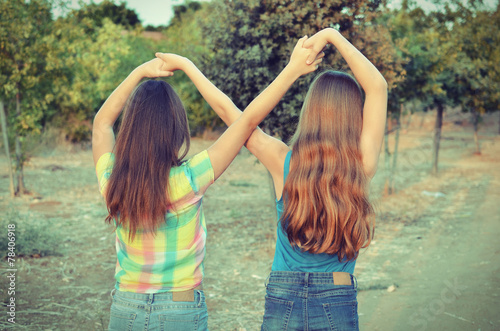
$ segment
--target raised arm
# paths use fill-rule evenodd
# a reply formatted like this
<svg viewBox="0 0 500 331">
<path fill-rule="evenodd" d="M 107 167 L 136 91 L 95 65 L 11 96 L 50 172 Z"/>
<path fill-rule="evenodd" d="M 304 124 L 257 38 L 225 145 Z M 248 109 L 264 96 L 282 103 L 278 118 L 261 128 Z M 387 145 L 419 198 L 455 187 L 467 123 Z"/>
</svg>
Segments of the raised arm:
<svg viewBox="0 0 500 331">
<path fill-rule="evenodd" d="M 363 109 L 363 126 L 361 136 L 361 149 L 363 157 L 363 161 L 366 174 L 371 177 L 375 174 L 383 138 L 385 131 L 385 126 L 387 110 L 387 84 L 384 78 L 374 65 L 358 50 L 336 30 L 331 28 L 327 28 L 317 33 L 305 42 L 303 46 L 314 50 L 307 60 L 310 62 L 314 60 L 315 54 L 319 53 L 328 44 L 333 44 L 341 54 L 346 61 L 358 82 L 365 92 L 365 101 Z"/>
<path fill-rule="evenodd" d="M 314 71 L 317 67 L 317 63 L 310 66 L 306 65 L 305 62 L 310 51 L 301 47 L 306 38 L 305 36 L 296 45 L 289 63 L 280 74 L 245 110 L 242 115 L 238 117 L 226 131 L 208 150 L 216 178 L 220 176 L 237 154 L 250 135 L 267 114 L 272 110 L 296 79 L 302 75 Z M 190 63 L 185 67 L 181 64 L 171 63 L 171 67 L 168 66 L 169 63 L 168 58 L 163 57 L 167 64 L 168 70 L 176 70 L 181 69 L 186 71 L 204 97 L 206 97 L 214 109 L 220 109 L 220 104 L 227 105 L 227 97 L 214 86 Z M 224 116 L 227 121 L 231 121 L 239 110 L 233 105 L 232 110 L 228 112 L 229 116 Z"/>
<path fill-rule="evenodd" d="M 228 126 L 240 116 L 241 112 L 227 95 L 226 95 L 221 91 L 212 83 L 205 76 L 189 59 L 175 54 L 165 53 L 156 53 L 156 57 L 164 61 L 169 69 L 173 71 L 177 70 L 181 70 L 189 77 L 205 100 L 217 114 Z"/>
<path fill-rule="evenodd" d="M 166 65 L 159 59 L 154 59 L 141 65 L 132 71 L 126 79 L 115 89 L 102 106 L 94 118 L 92 136 L 92 147 L 94 163 L 96 165 L 100 157 L 104 154 L 112 151 L 115 143 L 115 138 L 113 130 L 113 126 L 116 120 L 122 111 L 128 98 L 138 83 L 145 77 L 163 77 L 170 76 L 174 73 L 165 69 Z"/>
<path fill-rule="evenodd" d="M 307 37 L 304 37 L 299 40 L 295 46 L 288 64 L 272 83 L 256 98 L 247 106 L 243 113 L 226 131 L 215 144 L 210 147 L 208 151 L 214 167 L 214 171 L 220 175 L 228 166 L 255 128 L 276 105 L 293 83 L 302 75 L 315 71 L 321 61 L 321 58 L 311 65 L 306 65 L 305 61 L 310 52 L 302 46 Z"/>
<path fill-rule="evenodd" d="M 242 114 L 241 110 L 221 91 L 205 77 L 201 71 L 189 60 L 174 54 L 158 53 L 155 55 L 169 64 L 169 70 L 183 70 L 192 81 L 207 102 L 222 120 L 229 126 L 235 122 Z M 281 141 L 266 134 L 258 126 L 251 134 L 245 144 L 249 151 L 259 159 L 271 174 L 275 183 L 276 192 L 281 192 L 283 173 L 283 165 L 286 154 L 289 150 L 288 146 Z M 309 70 L 315 69 L 314 66 L 321 62 L 325 53 L 321 53 L 314 59 L 315 63 L 312 67 L 306 68 Z M 274 98 L 274 107 L 282 96 L 278 98 Z"/>
</svg>

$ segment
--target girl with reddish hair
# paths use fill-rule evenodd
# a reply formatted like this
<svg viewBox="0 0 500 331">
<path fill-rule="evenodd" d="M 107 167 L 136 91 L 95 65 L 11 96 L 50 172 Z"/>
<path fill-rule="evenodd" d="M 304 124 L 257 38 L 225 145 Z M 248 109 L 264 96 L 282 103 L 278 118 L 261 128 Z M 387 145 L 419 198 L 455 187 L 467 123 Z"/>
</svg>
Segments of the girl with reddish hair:
<svg viewBox="0 0 500 331">
<path fill-rule="evenodd" d="M 115 225 L 117 259 L 109 330 L 206 330 L 208 317 L 202 285 L 206 235 L 206 226 L 202 206 L 202 198 L 207 188 L 223 173 L 255 128 L 272 109 L 297 78 L 316 69 L 321 60 L 321 55 L 309 66 L 305 61 L 312 51 L 302 47 L 306 38 L 301 38 L 294 49 L 289 63 L 276 79 L 256 98 L 212 146 L 184 161 L 189 148 L 190 137 L 186 112 L 178 96 L 169 84 L 160 80 L 147 80 L 139 85 L 142 78 L 169 77 L 176 70 L 182 70 L 188 75 L 211 107 L 221 112 L 230 111 L 235 105 L 211 83 L 203 75 L 188 59 L 172 54 L 157 53 L 158 57 L 137 67 L 111 94 L 96 115 L 93 124 L 92 147 L 95 166 L 100 188 L 108 209 L 107 222 Z M 124 113 L 116 142 L 112 127 L 123 109 Z"/>
<path fill-rule="evenodd" d="M 373 209 L 368 199 L 369 184 L 376 171 L 385 127 L 387 104 L 387 83 L 376 67 L 336 30 L 329 28 L 323 30 L 306 40 L 303 46 L 313 50 L 307 62 L 311 63 L 317 54 L 328 44 L 332 44 L 345 59 L 356 79 L 345 73 L 336 71 L 326 71 L 318 75 L 311 84 L 304 101 L 297 129 L 291 141 L 291 147 L 257 129 L 246 142 L 246 147 L 261 161 L 271 174 L 274 183 L 278 220 L 276 249 L 270 276 L 268 281 L 262 330 L 358 330 L 357 298 L 357 282 L 353 275 L 356 259 L 361 248 L 367 247 L 373 235 L 374 221 Z M 241 115 L 236 107 L 226 107 L 217 114 L 229 125 Z"/>
</svg>

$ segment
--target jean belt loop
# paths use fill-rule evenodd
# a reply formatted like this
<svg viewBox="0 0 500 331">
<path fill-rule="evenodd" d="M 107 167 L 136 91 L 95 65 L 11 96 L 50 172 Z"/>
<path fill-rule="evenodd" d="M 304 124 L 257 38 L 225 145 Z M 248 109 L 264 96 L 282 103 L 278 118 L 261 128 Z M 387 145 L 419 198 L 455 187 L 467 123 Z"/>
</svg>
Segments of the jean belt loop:
<svg viewBox="0 0 500 331">
<path fill-rule="evenodd" d="M 305 287 L 308 287 L 309 283 L 309 275 L 311 275 L 307 272 L 306 271 L 304 280 L 305 282 Z"/>
<path fill-rule="evenodd" d="M 355 289 L 357 289 L 358 286 L 357 279 L 352 273 L 351 275 L 352 279 L 352 283 Z"/>
</svg>

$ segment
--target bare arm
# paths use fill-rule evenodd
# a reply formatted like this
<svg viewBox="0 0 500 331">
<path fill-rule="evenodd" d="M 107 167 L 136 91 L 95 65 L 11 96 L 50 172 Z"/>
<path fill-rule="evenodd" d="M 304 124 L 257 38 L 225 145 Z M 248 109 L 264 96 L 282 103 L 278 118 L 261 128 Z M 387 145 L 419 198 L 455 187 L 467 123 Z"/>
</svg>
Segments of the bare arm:
<svg viewBox="0 0 500 331">
<path fill-rule="evenodd" d="M 279 140 L 269 136 L 257 127 L 251 134 L 245 144 L 248 150 L 259 159 L 272 175 L 273 179 L 278 178 L 282 179 L 282 168 L 286 154 L 289 149 L 288 146 Z M 190 62 L 183 71 L 188 75 L 208 103 L 221 119 L 225 122 L 228 127 L 240 118 L 242 112 L 226 95 L 211 83 L 208 80 L 198 69 L 195 65 Z M 284 94 L 295 80 L 294 78 L 285 89 L 281 89 L 275 97 L 270 101 L 272 104 L 270 109 L 274 108 Z M 285 71 L 277 82 L 273 82 L 272 86 L 276 86 L 276 84 L 283 84 L 279 81 L 286 73 Z M 283 160 L 280 165 L 279 158 Z M 263 95 L 269 95 L 269 93 Z"/>
<path fill-rule="evenodd" d="M 218 178 L 232 161 L 250 135 L 267 114 L 272 110 L 296 79 L 306 73 L 314 71 L 317 67 L 316 65 L 309 66 L 304 63 L 311 50 L 302 48 L 302 44 L 308 38 L 304 37 L 296 44 L 289 63 L 272 83 L 253 101 L 249 105 L 245 110 L 230 126 L 226 131 L 208 150 L 209 155 L 214 169 L 215 178 Z M 175 58 L 170 62 L 163 56 L 169 70 L 184 70 L 193 81 L 201 93 L 216 111 L 220 112 L 225 120 L 231 121 L 239 111 L 230 100 L 211 83 L 191 64 L 181 61 L 179 64 Z"/>
<path fill-rule="evenodd" d="M 304 43 L 304 47 L 310 47 L 315 51 L 308 57 L 308 62 L 314 60 L 314 55 L 321 51 L 328 43 L 333 44 L 341 54 L 346 61 L 357 80 L 365 92 L 365 101 L 363 109 L 363 126 L 361 136 L 361 149 L 363 157 L 364 168 L 367 175 L 371 177 L 375 174 L 385 129 L 386 116 L 387 112 L 387 84 L 384 78 L 373 64 L 358 50 L 336 30 L 328 28 L 319 32 L 313 36 Z"/>
<path fill-rule="evenodd" d="M 172 54 L 157 53 L 156 56 L 167 62 L 169 70 L 183 70 L 193 82 L 204 98 L 225 123 L 230 126 L 239 119 L 242 113 L 229 98 L 208 80 L 203 74 L 192 62 L 185 58 Z M 270 137 L 257 127 L 253 132 L 246 142 L 245 146 L 261 161 L 271 173 L 274 178 L 278 178 L 282 183 L 282 167 L 286 153 L 289 149 L 284 143 L 277 139 Z M 269 112 L 277 104 L 284 94 L 297 78 L 291 75 L 293 66 L 288 66 L 264 92 L 255 100 L 250 105 L 254 108 L 269 108 Z M 300 73 L 314 71 L 324 55 L 322 52 L 315 60 L 314 64 L 310 66 L 300 66 Z M 281 165 L 276 160 L 282 159 Z"/>
<path fill-rule="evenodd" d="M 171 76 L 173 72 L 165 70 L 164 62 L 158 59 L 154 59 L 143 64 L 132 71 L 129 75 L 112 93 L 101 107 L 94 119 L 92 137 L 92 147 L 94 163 L 96 165 L 100 157 L 104 154 L 112 151 L 115 143 L 115 138 L 113 130 L 113 125 L 123 109 L 128 98 L 138 83 L 145 77 L 162 77 Z"/>
</svg>

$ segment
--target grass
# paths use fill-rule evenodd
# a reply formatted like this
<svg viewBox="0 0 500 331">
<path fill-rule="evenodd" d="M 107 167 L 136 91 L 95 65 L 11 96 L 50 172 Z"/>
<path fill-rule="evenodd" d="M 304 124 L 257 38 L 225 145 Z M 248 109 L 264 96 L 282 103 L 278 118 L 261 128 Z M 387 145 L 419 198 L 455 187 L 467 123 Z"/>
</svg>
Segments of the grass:
<svg viewBox="0 0 500 331">
<path fill-rule="evenodd" d="M 27 256 L 32 257 L 39 257 L 51 255 L 63 255 L 60 251 L 61 243 L 61 237 L 54 227 L 49 221 L 32 219 L 24 215 L 22 215 L 17 211 L 9 211 L 6 216 L 0 220 L 0 228 L 4 230 L 2 231 L 7 239 L 8 225 L 11 229 L 14 224 L 15 242 L 15 257 Z M 8 247 L 9 240 L 0 240 L 0 257 L 5 258 L 9 251 Z"/>
</svg>

